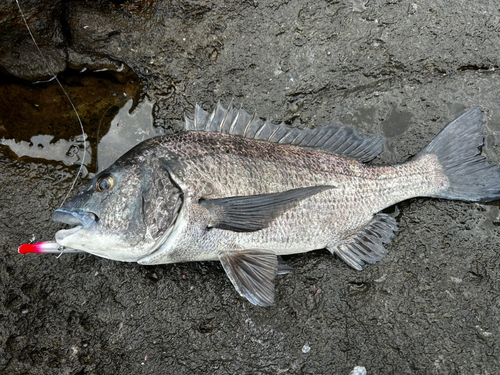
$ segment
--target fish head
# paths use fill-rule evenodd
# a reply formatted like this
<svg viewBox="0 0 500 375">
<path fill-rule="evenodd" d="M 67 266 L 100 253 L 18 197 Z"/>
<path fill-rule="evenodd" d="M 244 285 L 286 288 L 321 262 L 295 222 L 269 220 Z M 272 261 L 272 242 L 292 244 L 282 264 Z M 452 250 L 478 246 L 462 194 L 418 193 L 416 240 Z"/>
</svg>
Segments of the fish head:
<svg viewBox="0 0 500 375">
<path fill-rule="evenodd" d="M 58 231 L 55 236 L 56 242 L 65 247 L 86 252 L 109 259 L 123 261 L 136 261 L 150 254 L 164 242 L 168 229 L 172 226 L 182 200 L 182 192 L 170 180 L 168 173 L 158 160 L 150 156 L 125 155 L 108 168 L 94 177 L 77 196 L 53 213 L 52 219 L 75 227 Z"/>
</svg>

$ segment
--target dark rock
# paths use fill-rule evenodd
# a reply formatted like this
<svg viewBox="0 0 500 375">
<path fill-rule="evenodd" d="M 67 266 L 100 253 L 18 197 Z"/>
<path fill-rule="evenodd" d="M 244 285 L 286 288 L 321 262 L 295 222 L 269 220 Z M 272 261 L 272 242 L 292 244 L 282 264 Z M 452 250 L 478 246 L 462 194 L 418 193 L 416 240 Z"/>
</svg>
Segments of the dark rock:
<svg viewBox="0 0 500 375">
<path fill-rule="evenodd" d="M 0 69 L 7 73 L 19 78 L 27 80 L 37 80 L 46 79 L 65 70 L 67 61 L 66 40 L 63 29 L 63 12 L 62 1 L 43 1 L 30 0 L 22 2 L 22 11 L 37 44 L 45 57 L 43 62 L 38 50 L 35 46 L 31 36 L 28 31 L 16 3 L 12 1 L 0 3 Z"/>
<path fill-rule="evenodd" d="M 17 158 L 6 146 L 0 146 L 0 374 L 84 374 L 88 373 L 181 374 L 347 374 L 358 364 L 366 367 L 368 374 L 493 374 L 498 372 L 500 276 L 498 205 L 415 198 L 400 204 L 399 228 L 385 260 L 358 273 L 323 250 L 286 258 L 295 271 L 276 279 L 276 305 L 267 309 L 257 308 L 238 296 L 218 262 L 161 265 L 146 269 L 136 264 L 121 263 L 90 256 L 19 256 L 16 247 L 31 240 L 51 240 L 60 226 L 50 220 L 51 212 L 60 205 L 79 167 Z M 21 2 L 43 48 L 61 53 L 59 71 L 65 67 L 118 70 L 123 65 L 136 73 L 154 106 L 155 124 L 170 130 L 199 103 L 208 111 L 219 100 L 226 105 L 231 99 L 263 117 L 303 127 L 341 122 L 356 127 L 360 132 L 387 136 L 380 163 L 402 162 L 418 152 L 449 122 L 466 109 L 480 105 L 484 112 L 486 143 L 483 151 L 491 161 L 500 164 L 499 34 L 500 9 L 494 2 L 405 1 L 192 1 L 115 1 Z M 49 76 L 31 45 L 14 3 L 1 6 L 0 59 L 4 71 L 30 80 Z M 27 108 L 25 98 L 12 96 L 12 114 Z M 33 131 L 45 131 L 47 124 L 33 122 Z M 94 100 L 97 116 L 102 116 L 104 107 Z M 61 125 L 53 131 L 69 134 Z"/>
</svg>

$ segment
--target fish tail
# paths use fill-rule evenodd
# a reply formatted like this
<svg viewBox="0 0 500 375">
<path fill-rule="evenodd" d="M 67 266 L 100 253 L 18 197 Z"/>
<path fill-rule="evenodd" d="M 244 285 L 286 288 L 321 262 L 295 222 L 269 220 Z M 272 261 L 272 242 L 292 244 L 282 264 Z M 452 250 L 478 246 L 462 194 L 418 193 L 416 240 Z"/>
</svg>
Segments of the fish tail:
<svg viewBox="0 0 500 375">
<path fill-rule="evenodd" d="M 481 154 L 481 149 L 483 145 L 482 122 L 482 114 L 480 106 L 470 110 L 455 120 L 439 133 L 426 149 L 417 154 L 416 158 L 426 155 L 436 155 L 440 166 L 447 179 L 447 183 L 443 184 L 443 188 L 434 196 L 442 198 L 469 201 L 486 202 L 500 199 L 500 168 L 488 162 Z"/>
</svg>

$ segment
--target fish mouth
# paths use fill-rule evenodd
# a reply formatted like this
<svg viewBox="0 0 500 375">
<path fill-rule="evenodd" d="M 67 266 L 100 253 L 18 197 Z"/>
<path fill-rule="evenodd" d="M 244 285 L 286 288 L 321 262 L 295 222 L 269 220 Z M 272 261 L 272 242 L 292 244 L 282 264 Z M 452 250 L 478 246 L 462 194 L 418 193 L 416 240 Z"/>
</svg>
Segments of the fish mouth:
<svg viewBox="0 0 500 375">
<path fill-rule="evenodd" d="M 75 225 L 76 227 L 71 229 L 86 229 L 90 227 L 94 223 L 99 219 L 94 213 L 86 211 L 73 211 L 61 209 L 56 209 L 52 216 L 53 221 L 61 222 L 70 225 Z"/>
</svg>

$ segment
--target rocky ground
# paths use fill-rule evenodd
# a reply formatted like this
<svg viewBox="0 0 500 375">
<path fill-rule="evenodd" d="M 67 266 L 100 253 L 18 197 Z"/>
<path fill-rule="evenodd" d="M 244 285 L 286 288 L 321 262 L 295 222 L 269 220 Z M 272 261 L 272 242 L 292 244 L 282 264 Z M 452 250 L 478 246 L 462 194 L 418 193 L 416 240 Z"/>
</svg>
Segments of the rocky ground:
<svg viewBox="0 0 500 375">
<path fill-rule="evenodd" d="M 295 272 L 277 278 L 276 304 L 266 309 L 253 306 L 238 296 L 220 265 L 214 262 L 146 267 L 81 255 L 43 256 L 17 254 L 17 247 L 32 240 L 50 240 L 61 225 L 50 221 L 52 211 L 59 206 L 79 168 L 33 158 L 19 158 L 6 146 L 0 146 L 0 373 L 9 374 L 210 374 L 347 374 L 357 365 L 366 367 L 368 374 L 497 374 L 500 354 L 500 247 L 498 203 L 484 204 L 416 198 L 398 205 L 400 229 L 384 261 L 358 273 L 324 250 L 286 258 Z M 144 98 L 154 102 L 154 124 L 172 132 L 183 115 L 192 113 L 195 102 L 210 110 L 218 100 L 226 105 L 231 99 L 266 118 L 302 127 L 338 122 L 356 127 L 361 133 L 384 135 L 387 145 L 376 163 L 400 163 L 423 148 L 444 126 L 468 108 L 482 106 L 485 124 L 485 156 L 500 165 L 500 80 L 499 76 L 500 8 L 492 2 L 406 1 L 189 1 L 20 1 L 29 24 L 51 67 L 44 65 L 26 30 L 15 1 L 0 5 L 0 69 L 4 83 L 48 79 L 53 72 L 119 70 L 114 81 L 134 79 L 142 84 Z M 24 108 L 27 99 L 9 93 L 10 88 L 0 92 L 0 134 L 17 138 L 4 109 Z M 51 126 L 58 138 L 73 126 L 77 135 L 79 125 Z M 71 110 L 69 106 L 52 105 L 53 112 Z M 97 119 L 103 115 L 101 106 L 93 105 Z M 33 134 L 43 133 L 33 119 Z M 73 99 L 83 106 L 86 100 Z"/>
</svg>

